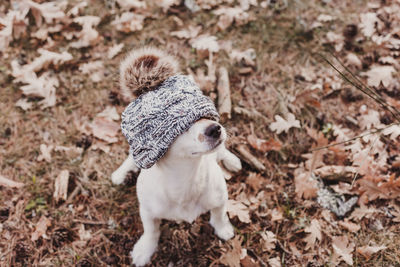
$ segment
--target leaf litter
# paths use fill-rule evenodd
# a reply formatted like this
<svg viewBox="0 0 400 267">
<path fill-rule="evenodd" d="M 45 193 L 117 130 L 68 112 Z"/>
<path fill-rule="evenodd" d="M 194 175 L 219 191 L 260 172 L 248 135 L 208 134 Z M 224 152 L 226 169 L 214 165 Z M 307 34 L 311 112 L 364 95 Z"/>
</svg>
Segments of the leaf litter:
<svg viewBox="0 0 400 267">
<path fill-rule="evenodd" d="M 395 115 L 382 108 L 382 103 L 399 108 L 398 60 L 400 47 L 398 35 L 400 5 L 396 2 L 371 3 L 362 6 L 350 1 L 319 4 L 306 1 L 304 6 L 293 3 L 262 1 L 161 1 L 157 3 L 120 0 L 104 3 L 20 0 L 0 4 L 0 51 L 5 67 L 0 67 L 0 81 L 3 85 L 0 142 L 2 174 L 0 178 L 0 265 L 50 265 L 59 264 L 83 266 L 126 266 L 130 264 L 129 253 L 142 230 L 138 214 L 134 182 L 121 188 L 112 187 L 109 175 L 126 157 L 127 147 L 119 130 L 120 116 L 126 104 L 118 93 L 117 70 L 124 51 L 147 44 L 163 47 L 180 58 L 184 72 L 193 75 L 206 94 L 217 101 L 219 96 L 217 69 L 226 68 L 233 113 L 225 123 L 230 136 L 227 146 L 245 162 L 243 172 L 230 174 L 228 215 L 236 229 L 236 238 L 222 243 L 213 234 L 205 214 L 192 225 L 164 222 L 159 251 L 153 261 L 153 266 L 209 266 L 214 263 L 232 266 L 284 266 L 353 264 L 364 260 L 366 266 L 398 263 L 400 196 L 398 152 L 400 131 Z M 341 71 L 349 70 L 369 88 L 366 95 L 354 86 L 345 82 L 330 66 L 310 55 L 307 51 L 331 49 L 343 63 Z"/>
</svg>

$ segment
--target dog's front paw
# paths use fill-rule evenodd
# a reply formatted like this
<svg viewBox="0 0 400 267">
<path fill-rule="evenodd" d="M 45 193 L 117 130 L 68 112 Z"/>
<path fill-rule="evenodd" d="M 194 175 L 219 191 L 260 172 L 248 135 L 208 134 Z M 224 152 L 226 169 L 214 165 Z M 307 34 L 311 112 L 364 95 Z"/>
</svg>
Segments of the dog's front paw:
<svg viewBox="0 0 400 267">
<path fill-rule="evenodd" d="M 237 172 L 241 170 L 242 168 L 241 162 L 239 158 L 235 155 L 233 153 L 229 152 L 230 153 L 227 153 L 225 157 L 222 161 L 224 166 L 230 171 L 233 172 Z"/>
<path fill-rule="evenodd" d="M 226 223 L 224 226 L 217 228 L 215 228 L 215 232 L 218 237 L 226 241 L 227 240 L 231 239 L 234 235 L 234 230 L 231 224 L 230 223 Z"/>
<path fill-rule="evenodd" d="M 152 240 L 142 236 L 139 240 L 135 245 L 131 253 L 132 261 L 133 264 L 139 267 L 139 266 L 143 266 L 150 262 L 151 258 L 157 247 L 157 241 Z"/>
<path fill-rule="evenodd" d="M 126 174 L 122 172 L 121 172 L 118 170 L 117 170 L 113 172 L 111 176 L 112 183 L 116 185 L 119 185 L 123 183 L 126 177 Z"/>
</svg>

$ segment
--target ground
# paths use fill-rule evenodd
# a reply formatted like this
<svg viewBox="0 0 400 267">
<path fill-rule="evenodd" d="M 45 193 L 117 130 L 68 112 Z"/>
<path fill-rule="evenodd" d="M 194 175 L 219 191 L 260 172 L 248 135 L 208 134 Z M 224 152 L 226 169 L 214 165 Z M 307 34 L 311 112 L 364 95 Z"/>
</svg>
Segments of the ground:
<svg viewBox="0 0 400 267">
<path fill-rule="evenodd" d="M 0 266 L 129 266 L 129 254 L 142 232 L 135 189 L 137 174 L 132 173 L 125 184 L 115 187 L 109 177 L 128 154 L 128 146 L 119 129 L 120 115 L 128 103 L 119 93 L 119 63 L 130 50 L 147 45 L 157 46 L 178 57 L 183 73 L 193 75 L 205 94 L 211 97 L 220 110 L 221 66 L 228 71 L 232 104 L 230 115 L 224 114 L 222 122 L 230 135 L 226 146 L 242 160 L 243 170 L 227 175 L 229 198 L 229 217 L 235 228 L 235 238 L 226 242 L 219 240 L 208 223 L 209 214 L 204 214 L 192 224 L 164 221 L 158 249 L 149 266 L 393 266 L 399 265 L 400 180 L 399 135 L 400 84 L 398 78 L 400 47 L 400 4 L 395 1 L 259 1 L 253 0 L 131 1 L 123 0 L 103 1 L 85 0 L 57 1 L 5 0 L 0 5 L 0 111 Z"/>
</svg>

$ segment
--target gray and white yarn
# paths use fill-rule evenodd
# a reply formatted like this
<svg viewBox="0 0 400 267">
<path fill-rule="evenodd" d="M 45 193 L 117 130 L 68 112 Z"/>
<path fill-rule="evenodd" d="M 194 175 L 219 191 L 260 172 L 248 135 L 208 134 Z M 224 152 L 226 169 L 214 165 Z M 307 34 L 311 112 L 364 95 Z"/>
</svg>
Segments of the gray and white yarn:
<svg viewBox="0 0 400 267">
<path fill-rule="evenodd" d="M 130 151 L 138 167 L 144 169 L 149 168 L 155 164 L 167 151 L 170 146 L 178 136 L 186 131 L 193 123 L 202 118 L 212 119 L 218 121 L 219 115 L 212 100 L 205 96 L 200 89 L 189 76 L 181 75 L 176 75 L 168 78 L 156 89 L 143 94 L 129 104 L 122 114 L 122 118 L 121 129 L 130 146 Z"/>
</svg>

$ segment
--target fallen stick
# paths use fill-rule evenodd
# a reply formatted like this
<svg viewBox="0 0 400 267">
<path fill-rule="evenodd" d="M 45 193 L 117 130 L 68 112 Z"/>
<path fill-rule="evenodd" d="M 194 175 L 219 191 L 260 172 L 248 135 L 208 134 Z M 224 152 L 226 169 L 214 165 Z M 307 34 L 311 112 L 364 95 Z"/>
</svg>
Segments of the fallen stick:
<svg viewBox="0 0 400 267">
<path fill-rule="evenodd" d="M 19 188 L 24 186 L 24 184 L 19 182 L 16 182 L 5 177 L 1 175 L 0 176 L 0 186 L 2 186 L 14 188 Z"/>
<path fill-rule="evenodd" d="M 225 67 L 220 67 L 218 73 L 219 74 L 217 87 L 218 97 L 218 110 L 221 116 L 222 120 L 230 119 L 231 117 L 231 105 L 230 86 L 228 72 Z"/>
<path fill-rule="evenodd" d="M 265 171 L 266 169 L 264 165 L 255 157 L 249 152 L 246 146 L 247 145 L 241 144 L 236 147 L 237 152 L 240 154 L 240 155 L 243 160 L 259 171 Z"/>
</svg>

